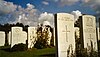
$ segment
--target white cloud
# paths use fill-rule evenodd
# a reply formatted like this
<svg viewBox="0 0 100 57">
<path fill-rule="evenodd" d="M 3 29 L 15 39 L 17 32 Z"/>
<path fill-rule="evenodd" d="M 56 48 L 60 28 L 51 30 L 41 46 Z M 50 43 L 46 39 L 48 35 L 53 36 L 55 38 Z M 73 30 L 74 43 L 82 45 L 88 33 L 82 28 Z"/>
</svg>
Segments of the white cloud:
<svg viewBox="0 0 100 57">
<path fill-rule="evenodd" d="M 95 10 L 97 14 L 100 14 L 100 0 L 82 0 L 85 6 L 89 6 Z"/>
<path fill-rule="evenodd" d="M 38 18 L 38 13 L 37 15 L 38 11 L 38 10 L 34 8 L 34 5 L 28 3 L 27 5 L 27 9 L 26 7 L 25 9 L 20 6 L 18 6 L 18 11 L 17 11 L 10 15 L 14 16 L 13 20 L 14 19 L 16 20 L 13 21 L 8 22 L 10 23 L 15 23 L 19 22 L 24 24 L 24 25 L 37 26 Z"/>
<path fill-rule="evenodd" d="M 42 4 L 47 5 L 49 5 L 49 2 L 45 1 L 43 1 Z"/>
<path fill-rule="evenodd" d="M 21 6 L 16 5 L 11 2 L 7 2 L 2 0 L 3 1 L 0 0 L 0 23 L 3 24 L 8 22 L 9 23 L 15 23 L 19 22 L 24 24 L 25 25 L 36 26 L 37 24 L 39 14 L 37 13 L 39 12 L 36 8 L 35 10 L 35 6 L 29 3 L 25 6 L 28 6 L 26 8 L 22 8 Z"/>
<path fill-rule="evenodd" d="M 34 8 L 35 8 L 35 6 L 29 3 L 27 5 L 27 9 L 30 10 Z"/>
<path fill-rule="evenodd" d="M 60 5 L 60 6 L 71 5 L 75 4 L 77 2 L 81 0 L 44 0 L 50 2 L 51 1 L 57 3 L 61 4 Z"/>
<path fill-rule="evenodd" d="M 63 6 L 66 5 L 72 5 L 81 0 L 60 0 L 60 1 Z"/>
<path fill-rule="evenodd" d="M 71 14 L 74 15 L 75 22 L 78 20 L 79 16 L 82 16 L 82 13 L 78 10 L 74 11 L 72 11 Z"/>
<path fill-rule="evenodd" d="M 49 1 L 58 2 L 60 0 L 46 0 L 44 1 Z"/>
<path fill-rule="evenodd" d="M 54 26 L 54 15 L 51 13 L 50 13 L 45 12 L 41 14 L 39 18 L 39 21 L 40 23 L 44 23 L 44 21 L 48 21 L 51 25 L 52 26 Z"/>
<path fill-rule="evenodd" d="M 4 15 L 5 13 L 5 15 L 0 16 L 0 23 L 8 23 L 6 22 L 11 23 L 15 23 L 19 22 L 25 24 L 23 25 L 37 26 L 38 20 L 39 18 L 39 21 L 43 23 L 44 21 L 45 20 L 50 22 L 50 24 L 53 24 L 53 14 L 49 13 L 45 13 L 39 14 L 40 13 L 39 10 L 36 9 L 35 6 L 29 3 L 25 6 L 28 6 L 25 8 L 23 8 L 19 5 L 20 6 L 16 5 L 12 4 L 14 3 L 8 2 L 3 1 L 1 2 L 0 3 L 0 13 L 1 11 Z M 5 6 L 5 7 L 4 8 L 4 6 Z M 4 10 L 3 11 L 3 9 L 4 9 Z M 16 11 L 16 9 L 17 9 L 17 10 Z M 9 14 L 8 15 L 8 13 L 9 13 Z"/>
<path fill-rule="evenodd" d="M 43 24 L 43 26 L 48 25 L 52 26 L 51 25 L 49 21 L 44 21 Z"/>
<path fill-rule="evenodd" d="M 12 3 L 13 2 L 8 2 L 1 0 L 0 1 L 0 14 L 7 14 L 16 10 L 17 6 Z"/>
</svg>

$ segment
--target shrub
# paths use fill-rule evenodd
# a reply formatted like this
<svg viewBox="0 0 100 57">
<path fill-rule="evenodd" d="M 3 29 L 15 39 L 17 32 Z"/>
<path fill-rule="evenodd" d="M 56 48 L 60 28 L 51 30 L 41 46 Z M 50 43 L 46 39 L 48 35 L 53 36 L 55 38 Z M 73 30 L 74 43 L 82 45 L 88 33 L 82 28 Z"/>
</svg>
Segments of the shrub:
<svg viewBox="0 0 100 57">
<path fill-rule="evenodd" d="M 27 45 L 22 43 L 14 45 L 11 49 L 11 51 L 23 51 L 27 50 Z"/>
</svg>

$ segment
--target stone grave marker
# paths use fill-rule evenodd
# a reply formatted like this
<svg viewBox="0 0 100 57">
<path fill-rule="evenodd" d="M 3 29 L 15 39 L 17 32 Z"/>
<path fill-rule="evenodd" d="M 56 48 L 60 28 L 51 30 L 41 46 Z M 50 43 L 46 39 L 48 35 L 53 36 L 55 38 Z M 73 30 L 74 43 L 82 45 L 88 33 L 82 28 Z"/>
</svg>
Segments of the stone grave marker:
<svg viewBox="0 0 100 57">
<path fill-rule="evenodd" d="M 28 27 L 28 48 L 30 48 L 34 47 L 34 44 L 36 43 L 37 37 L 37 33 L 36 35 L 37 29 L 36 27 Z"/>
<path fill-rule="evenodd" d="M 22 27 L 12 27 L 11 30 L 11 47 L 12 47 L 16 44 L 18 44 L 21 38 L 22 33 L 21 35 L 22 31 Z"/>
<path fill-rule="evenodd" d="M 1 31 L 0 32 L 0 46 L 4 46 L 5 42 L 5 32 Z"/>
<path fill-rule="evenodd" d="M 84 48 L 88 48 L 86 49 L 91 50 L 92 47 L 93 48 L 95 52 L 96 51 L 98 50 L 97 46 L 97 42 L 96 29 L 96 18 L 94 16 L 90 15 L 83 15 L 82 17 L 81 15 L 80 22 L 80 36 L 82 40 L 83 44 L 82 43 L 83 47 Z M 90 46 L 91 48 L 89 48 Z"/>
<path fill-rule="evenodd" d="M 65 57 L 69 56 L 70 57 L 72 53 L 73 55 L 75 51 L 75 43 L 74 30 L 74 16 L 70 14 L 66 13 L 58 13 L 56 14 L 55 15 L 55 33 L 56 37 L 55 35 L 56 39 L 57 51 L 57 57 Z"/>
</svg>

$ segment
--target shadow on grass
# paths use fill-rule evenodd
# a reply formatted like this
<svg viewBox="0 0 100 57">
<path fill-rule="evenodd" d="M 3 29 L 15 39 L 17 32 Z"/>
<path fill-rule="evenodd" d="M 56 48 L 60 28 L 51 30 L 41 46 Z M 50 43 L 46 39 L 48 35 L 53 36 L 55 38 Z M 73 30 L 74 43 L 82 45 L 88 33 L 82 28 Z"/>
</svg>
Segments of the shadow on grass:
<svg viewBox="0 0 100 57">
<path fill-rule="evenodd" d="M 41 55 L 41 57 L 55 57 L 55 54 L 43 54 L 45 55 Z"/>
<path fill-rule="evenodd" d="M 2 46 L 1 48 L 0 46 L 0 50 L 2 50 L 8 52 L 12 52 L 10 46 Z"/>
</svg>

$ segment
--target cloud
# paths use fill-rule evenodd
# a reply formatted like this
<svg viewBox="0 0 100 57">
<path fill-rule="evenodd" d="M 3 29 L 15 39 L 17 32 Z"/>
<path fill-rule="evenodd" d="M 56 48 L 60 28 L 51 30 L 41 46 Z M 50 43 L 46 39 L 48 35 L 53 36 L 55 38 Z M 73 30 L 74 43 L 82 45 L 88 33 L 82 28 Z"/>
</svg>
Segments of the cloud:
<svg viewBox="0 0 100 57">
<path fill-rule="evenodd" d="M 43 12 L 45 13 L 40 14 L 39 18 L 39 22 L 43 24 L 45 22 L 43 21 L 47 21 L 52 25 L 50 26 L 54 26 L 54 15 L 51 13 Z"/>
<path fill-rule="evenodd" d="M 45 1 L 43 1 L 42 4 L 47 5 L 49 5 L 49 2 Z"/>
<path fill-rule="evenodd" d="M 37 26 L 38 18 L 39 14 L 38 16 L 38 11 L 39 10 L 35 9 L 35 6 L 31 4 L 28 3 L 27 5 L 27 9 L 26 7 L 25 9 L 20 6 L 18 6 L 18 10 L 15 12 L 11 13 L 11 14 L 14 18 L 13 17 L 14 21 L 10 21 L 9 23 L 17 23 L 17 22 L 25 24 L 24 25 Z"/>
<path fill-rule="evenodd" d="M 12 2 L 8 2 L 1 0 L 0 1 L 0 24 L 3 24 L 8 22 L 12 19 L 9 18 L 12 17 L 12 18 L 14 17 L 10 16 L 10 13 L 14 12 L 15 10 L 16 12 L 17 6 L 18 5 L 14 5 Z"/>
<path fill-rule="evenodd" d="M 46 0 L 44 1 L 49 1 L 58 2 L 60 0 Z"/>
<path fill-rule="evenodd" d="M 48 25 L 52 26 L 51 25 L 49 21 L 44 21 L 43 24 L 43 26 Z"/>
<path fill-rule="evenodd" d="M 0 2 L 0 12 L 2 12 L 4 15 L 1 16 L 0 14 L 0 23 L 3 24 L 8 22 L 9 23 L 13 24 L 14 22 L 14 24 L 18 22 L 21 23 L 25 24 L 23 25 L 37 26 L 39 20 L 40 23 L 44 23 L 43 22 L 46 24 L 47 22 L 49 25 L 49 21 L 52 26 L 53 24 L 53 20 L 54 18 L 52 13 L 46 13 L 48 12 L 42 13 L 40 15 L 40 11 L 35 8 L 35 6 L 29 3 L 25 6 L 28 6 L 26 8 L 22 8 L 20 5 L 16 5 L 10 2 L 9 2 L 4 1 Z M 3 7 L 5 6 L 2 6 L 1 8 L 1 5 L 6 5 L 7 8 L 4 8 L 5 9 L 3 12 Z"/>
<path fill-rule="evenodd" d="M 7 14 L 16 10 L 17 6 L 12 3 L 13 2 L 8 2 L 1 0 L 0 1 L 0 15 Z"/>
<path fill-rule="evenodd" d="M 82 13 L 78 10 L 74 11 L 72 11 L 71 14 L 74 15 L 75 22 L 78 20 L 79 16 L 82 16 Z"/>
<path fill-rule="evenodd" d="M 23 25 L 37 26 L 37 24 L 39 13 L 38 15 L 39 11 L 39 10 L 36 9 L 35 6 L 29 3 L 25 6 L 28 6 L 26 8 L 22 8 L 20 5 L 16 5 L 11 2 L 7 2 L 2 0 L 0 0 L 0 24 L 10 23 L 13 24 L 11 23 L 15 23 L 19 22 L 25 24 Z"/>
<path fill-rule="evenodd" d="M 27 5 L 27 9 L 30 10 L 34 8 L 35 8 L 35 6 L 29 3 Z"/>
<path fill-rule="evenodd" d="M 81 0 L 44 0 L 50 2 L 51 2 L 51 1 L 55 3 L 59 3 L 61 5 L 59 6 L 71 5 L 75 4 L 77 2 Z"/>
<path fill-rule="evenodd" d="M 89 6 L 95 10 L 97 14 L 100 14 L 100 0 L 82 0 L 85 6 Z"/>
<path fill-rule="evenodd" d="M 60 2 L 63 6 L 66 5 L 72 5 L 81 0 L 60 0 Z"/>
</svg>

